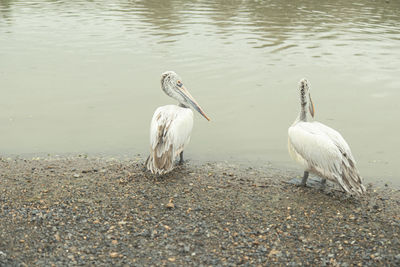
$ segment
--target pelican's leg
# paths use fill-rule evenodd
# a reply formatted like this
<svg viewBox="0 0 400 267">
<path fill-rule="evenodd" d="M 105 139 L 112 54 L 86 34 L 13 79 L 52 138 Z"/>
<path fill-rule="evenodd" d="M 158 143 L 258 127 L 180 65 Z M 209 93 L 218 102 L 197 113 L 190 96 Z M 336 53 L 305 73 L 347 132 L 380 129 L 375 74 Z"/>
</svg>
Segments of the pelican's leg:
<svg viewBox="0 0 400 267">
<path fill-rule="evenodd" d="M 180 154 L 179 166 L 180 164 L 181 166 L 184 162 L 183 155 L 183 150 Z"/>
<path fill-rule="evenodd" d="M 148 170 L 147 166 L 148 162 L 150 159 L 150 155 L 149 155 L 146 160 L 144 164 L 142 169 L 143 171 L 147 171 Z"/>
<path fill-rule="evenodd" d="M 321 189 L 324 189 L 326 185 L 326 178 L 322 178 L 321 183 Z"/>
<path fill-rule="evenodd" d="M 301 181 L 300 186 L 306 186 L 306 184 L 309 174 L 309 172 L 305 171 L 304 170 L 304 175 Z"/>
</svg>

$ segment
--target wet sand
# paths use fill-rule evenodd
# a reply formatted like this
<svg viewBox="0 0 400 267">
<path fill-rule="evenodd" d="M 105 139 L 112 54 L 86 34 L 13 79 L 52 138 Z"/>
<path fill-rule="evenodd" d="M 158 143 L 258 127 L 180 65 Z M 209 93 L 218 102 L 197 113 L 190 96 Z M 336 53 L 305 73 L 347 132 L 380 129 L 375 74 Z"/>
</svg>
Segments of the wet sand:
<svg viewBox="0 0 400 267">
<path fill-rule="evenodd" d="M 168 265 L 219 266 L 287 264 L 294 266 L 308 265 L 325 266 L 375 266 L 379 265 L 394 266 L 400 264 L 400 190 L 387 187 L 367 186 L 367 194 L 360 198 L 349 197 L 330 186 L 323 192 L 317 187 L 300 188 L 287 183 L 293 176 L 292 172 L 270 167 L 253 167 L 237 164 L 211 162 L 205 163 L 188 162 L 164 177 L 156 177 L 143 170 L 144 158 L 124 159 L 73 157 L 68 156 L 39 159 L 3 158 L 0 162 L 0 266 L 64 266 L 68 265 L 121 266 Z"/>
</svg>

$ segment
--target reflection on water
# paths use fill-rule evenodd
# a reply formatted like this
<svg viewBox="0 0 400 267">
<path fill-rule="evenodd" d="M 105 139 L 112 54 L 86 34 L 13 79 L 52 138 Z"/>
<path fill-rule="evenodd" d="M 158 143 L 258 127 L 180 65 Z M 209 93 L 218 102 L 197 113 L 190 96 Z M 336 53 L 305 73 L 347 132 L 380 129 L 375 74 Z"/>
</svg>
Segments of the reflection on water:
<svg viewBox="0 0 400 267">
<path fill-rule="evenodd" d="M 0 123 L 1 127 L 0 150 L 2 154 L 85 152 L 126 152 L 146 154 L 148 149 L 148 133 L 151 116 L 157 106 L 174 102 L 159 89 L 159 75 L 166 70 L 174 70 L 180 74 L 191 92 L 213 120 L 209 123 L 196 115 L 192 142 L 187 150 L 188 157 L 195 159 L 229 160 L 246 160 L 258 165 L 268 162 L 295 169 L 286 151 L 287 128 L 295 118 L 299 109 L 297 83 L 304 76 L 311 81 L 311 92 L 316 105 L 317 119 L 339 130 L 351 145 L 361 172 L 368 181 L 390 181 L 399 185 L 398 147 L 400 84 L 398 73 L 400 65 L 400 1 L 290 1 L 186 1 L 182 0 L 114 1 L 0 1 Z"/>
</svg>

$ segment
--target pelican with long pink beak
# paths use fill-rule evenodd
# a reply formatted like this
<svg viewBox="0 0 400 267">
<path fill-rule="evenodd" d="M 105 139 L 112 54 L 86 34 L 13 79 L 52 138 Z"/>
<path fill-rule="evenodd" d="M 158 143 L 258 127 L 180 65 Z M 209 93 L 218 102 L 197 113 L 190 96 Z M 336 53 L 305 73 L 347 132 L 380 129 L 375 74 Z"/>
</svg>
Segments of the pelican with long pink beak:
<svg viewBox="0 0 400 267">
<path fill-rule="evenodd" d="M 157 108 L 152 118 L 150 129 L 150 154 L 146 162 L 146 168 L 154 174 L 161 175 L 165 174 L 173 170 L 175 166 L 175 162 L 179 156 L 179 163 L 183 164 L 183 153 L 184 149 L 189 142 L 193 126 L 193 113 L 191 108 L 197 111 L 205 118 L 209 121 L 210 120 L 203 110 L 187 90 L 179 76 L 174 71 L 166 71 L 161 76 L 161 88 L 167 95 L 177 100 L 180 105 L 167 105 Z"/>
</svg>

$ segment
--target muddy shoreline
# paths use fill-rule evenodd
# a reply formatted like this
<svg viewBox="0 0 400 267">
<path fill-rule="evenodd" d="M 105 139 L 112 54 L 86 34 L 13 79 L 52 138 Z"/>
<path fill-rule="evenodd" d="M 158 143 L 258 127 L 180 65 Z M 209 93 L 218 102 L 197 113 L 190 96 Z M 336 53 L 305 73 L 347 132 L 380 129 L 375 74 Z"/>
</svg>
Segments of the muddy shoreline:
<svg viewBox="0 0 400 267">
<path fill-rule="evenodd" d="M 355 266 L 400 265 L 400 190 L 389 187 L 368 186 L 368 192 L 363 198 L 351 198 L 331 187 L 324 191 L 317 188 L 301 188 L 285 183 L 293 177 L 293 173 L 275 168 L 250 167 L 224 162 L 197 163 L 189 161 L 163 178 L 153 176 L 143 170 L 144 158 L 124 159 L 113 159 L 102 157 L 65 156 L 39 159 L 3 158 L 0 162 L 0 266 L 63 266 L 67 265 L 120 266 L 168 265 L 219 266 L 285 264 L 294 266 L 309 265 Z"/>
</svg>

